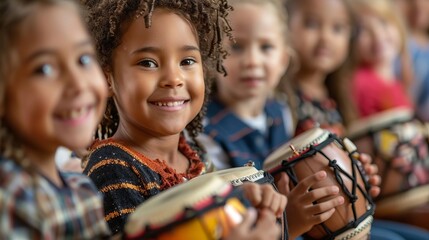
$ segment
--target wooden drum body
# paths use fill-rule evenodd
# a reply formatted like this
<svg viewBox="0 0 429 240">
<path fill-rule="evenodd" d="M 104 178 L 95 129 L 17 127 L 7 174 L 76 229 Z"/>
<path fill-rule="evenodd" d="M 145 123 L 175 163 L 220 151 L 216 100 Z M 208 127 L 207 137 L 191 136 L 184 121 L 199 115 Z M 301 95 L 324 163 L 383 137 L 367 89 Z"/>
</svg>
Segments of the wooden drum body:
<svg viewBox="0 0 429 240">
<path fill-rule="evenodd" d="M 369 185 L 366 180 L 367 177 L 355 155 L 357 155 L 356 148 L 351 141 L 347 139 L 343 141 L 338 138 L 326 130 L 315 128 L 305 132 L 291 140 L 269 156 L 264 163 L 264 169 L 275 175 L 282 171 L 287 173 L 290 179 L 291 188 L 295 187 L 301 180 L 322 170 L 326 171 L 328 177 L 314 186 L 315 188 L 335 185 L 339 187 L 340 193 L 345 199 L 345 203 L 337 207 L 335 213 L 327 220 L 323 223 L 315 226 L 305 234 L 305 237 L 315 239 L 365 239 L 368 237 L 373 219 L 374 205 L 372 200 L 367 191 Z"/>
<path fill-rule="evenodd" d="M 243 220 L 243 214 L 245 214 L 247 203 L 244 198 L 242 192 L 235 188 L 230 184 L 220 178 L 215 176 L 199 179 L 197 178 L 169 189 L 151 198 L 141 205 L 136 210 L 129 218 L 125 227 L 125 239 L 151 239 L 168 240 L 172 239 L 179 240 L 203 240 L 220 239 L 228 236 L 233 228 Z"/>
<path fill-rule="evenodd" d="M 377 205 L 376 216 L 383 217 L 404 213 L 417 206 L 428 203 L 429 199 L 429 158 L 427 137 L 425 125 L 413 118 L 413 113 L 407 109 L 400 108 L 383 112 L 354 122 L 350 127 L 348 131 L 348 136 L 357 146 L 360 152 L 366 153 L 372 156 L 374 163 L 378 166 L 380 175 L 382 177 L 381 192 L 380 196 L 376 199 Z"/>
<path fill-rule="evenodd" d="M 254 167 L 250 166 L 245 166 L 243 167 L 239 167 L 231 168 L 213 172 L 200 176 L 198 177 L 201 178 L 208 176 L 215 175 L 230 183 L 234 186 L 239 186 L 246 182 L 252 182 L 260 184 L 270 184 L 276 189 L 277 189 L 275 185 L 273 176 L 269 173 L 262 170 L 258 170 Z M 288 239 L 288 235 L 287 220 L 285 213 L 281 219 L 278 219 L 278 223 L 282 225 L 282 235 L 281 239 L 285 240 Z"/>
</svg>

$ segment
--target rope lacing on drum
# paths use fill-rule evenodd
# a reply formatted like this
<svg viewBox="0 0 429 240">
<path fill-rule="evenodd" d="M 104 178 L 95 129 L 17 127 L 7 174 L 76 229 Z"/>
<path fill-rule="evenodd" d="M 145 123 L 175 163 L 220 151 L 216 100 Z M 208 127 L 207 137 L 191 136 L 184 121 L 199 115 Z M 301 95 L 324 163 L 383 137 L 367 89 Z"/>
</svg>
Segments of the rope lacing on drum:
<svg viewBox="0 0 429 240">
<path fill-rule="evenodd" d="M 315 146 L 311 145 L 308 150 L 290 162 L 286 160 L 282 161 L 282 167 L 271 173 L 275 174 L 283 171 L 286 172 L 294 185 L 298 185 L 298 179 L 293 168 L 298 162 L 306 158 L 314 156 L 318 153 L 328 160 L 328 166 L 332 168 L 336 179 L 350 202 L 352 207 L 354 221 L 351 222 L 344 227 L 334 232 L 327 228 L 324 223 L 320 224 L 328 235 L 325 239 L 333 239 L 340 234 L 351 228 L 355 228 L 365 219 L 369 216 L 374 214 L 374 204 L 372 199 L 367 192 L 370 186 L 367 182 L 367 178 L 360 164 L 359 160 L 355 158 L 351 152 L 349 155 L 351 162 L 352 175 L 343 170 L 337 163 L 336 159 L 331 159 L 321 150 L 332 143 L 336 143 L 344 149 L 346 149 L 341 140 L 331 133 L 328 138 L 323 142 Z M 358 189 L 368 202 L 370 206 L 367 212 L 360 217 L 357 216 L 356 206 L 355 202 L 359 199 L 356 193 Z M 356 168 L 364 181 L 364 188 L 357 183 L 356 176 Z M 352 188 L 350 192 L 344 182 L 343 176 L 349 179 L 352 183 Z"/>
</svg>

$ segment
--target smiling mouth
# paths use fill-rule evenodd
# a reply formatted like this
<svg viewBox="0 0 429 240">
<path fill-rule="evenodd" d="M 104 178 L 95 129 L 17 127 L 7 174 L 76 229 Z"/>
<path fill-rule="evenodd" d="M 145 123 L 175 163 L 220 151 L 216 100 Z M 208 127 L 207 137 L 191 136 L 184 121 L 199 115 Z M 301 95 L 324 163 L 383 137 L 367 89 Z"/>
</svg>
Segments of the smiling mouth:
<svg viewBox="0 0 429 240">
<path fill-rule="evenodd" d="M 153 104 L 160 107 L 175 107 L 183 105 L 183 104 L 188 101 L 182 100 L 181 101 L 177 101 L 161 102 L 155 102 L 151 103 Z"/>
<path fill-rule="evenodd" d="M 88 106 L 84 107 L 81 107 L 63 111 L 57 114 L 57 117 L 62 120 L 71 121 L 79 119 L 87 115 L 91 111 L 92 107 L 93 106 Z"/>
</svg>

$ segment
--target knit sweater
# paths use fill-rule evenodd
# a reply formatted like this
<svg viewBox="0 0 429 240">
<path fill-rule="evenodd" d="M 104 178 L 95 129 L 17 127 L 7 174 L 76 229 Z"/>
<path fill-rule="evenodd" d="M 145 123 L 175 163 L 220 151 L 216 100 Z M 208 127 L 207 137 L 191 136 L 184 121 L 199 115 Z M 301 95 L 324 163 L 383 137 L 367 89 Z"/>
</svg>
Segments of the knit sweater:
<svg viewBox="0 0 429 240">
<path fill-rule="evenodd" d="M 114 139 L 109 139 L 95 142 L 91 148 L 87 164 L 84 171 L 93 181 L 99 190 L 103 193 L 104 197 L 105 219 L 113 233 L 122 232 L 127 218 L 136 208 L 139 205 L 149 198 L 157 194 L 166 189 L 202 174 L 205 168 L 196 152 L 191 148 L 183 137 L 180 140 L 178 150 L 189 159 L 190 165 L 187 173 L 178 173 L 172 168 L 167 165 L 165 161 L 157 159 L 153 160 Z"/>
</svg>

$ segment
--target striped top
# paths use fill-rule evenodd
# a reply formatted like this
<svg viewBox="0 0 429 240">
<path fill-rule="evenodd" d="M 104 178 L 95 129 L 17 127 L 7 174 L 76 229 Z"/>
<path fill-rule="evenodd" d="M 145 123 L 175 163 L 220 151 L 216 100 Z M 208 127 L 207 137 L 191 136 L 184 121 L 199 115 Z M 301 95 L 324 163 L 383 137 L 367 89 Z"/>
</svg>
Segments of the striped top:
<svg viewBox="0 0 429 240">
<path fill-rule="evenodd" d="M 109 139 L 95 142 L 91 149 L 87 164 L 84 171 L 93 181 L 104 196 L 105 219 L 113 233 L 122 232 L 128 215 L 134 211 L 136 207 L 152 196 L 156 195 L 162 191 L 182 182 L 186 179 L 190 179 L 202 174 L 205 170 L 204 165 L 195 151 L 191 148 L 183 137 L 181 137 L 178 150 L 190 160 L 190 167 L 186 173 L 177 173 L 162 160 L 157 159 L 153 160 L 115 140 Z"/>
<path fill-rule="evenodd" d="M 30 174 L 13 161 L 5 159 L 0 157 L 0 239 L 103 239 L 111 235 L 108 227 L 103 218 L 103 210 L 101 197 L 97 190 L 88 177 L 81 174 L 73 173 L 60 173 L 64 185 L 60 188 L 42 175 Z"/>
</svg>

